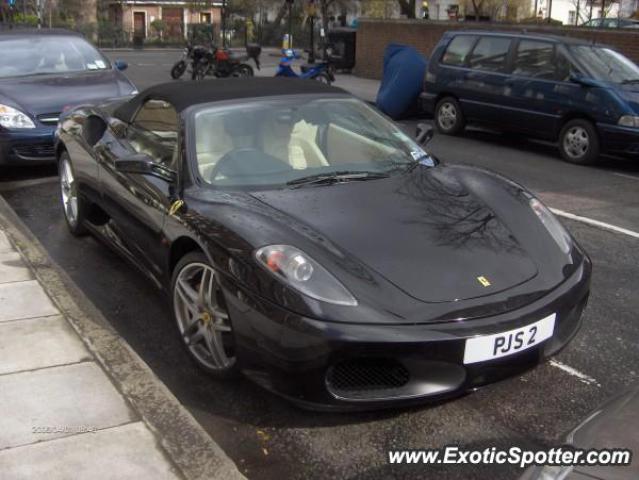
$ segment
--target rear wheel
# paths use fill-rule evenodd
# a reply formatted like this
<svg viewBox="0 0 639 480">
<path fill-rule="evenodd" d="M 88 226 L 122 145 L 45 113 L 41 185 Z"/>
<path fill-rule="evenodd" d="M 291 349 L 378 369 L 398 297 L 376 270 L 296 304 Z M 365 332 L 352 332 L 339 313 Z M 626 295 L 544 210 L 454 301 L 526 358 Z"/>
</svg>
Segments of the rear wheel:
<svg viewBox="0 0 639 480">
<path fill-rule="evenodd" d="M 314 77 L 314 80 L 324 83 L 330 86 L 332 82 L 329 74 L 325 72 L 323 72 Z"/>
<path fill-rule="evenodd" d="M 218 275 L 209 263 L 207 257 L 201 252 L 193 252 L 186 255 L 178 262 L 173 274 L 171 296 L 174 317 L 183 341 L 191 357 L 201 369 L 218 378 L 228 378 L 236 375 L 239 371 L 235 354 L 235 341 L 231 321 L 221 287 L 218 281 Z"/>
<path fill-rule="evenodd" d="M 235 68 L 232 76 L 237 77 L 245 78 L 252 77 L 254 76 L 254 72 L 253 68 L 249 65 L 245 64 L 241 64 Z"/>
<path fill-rule="evenodd" d="M 445 97 L 438 102 L 435 109 L 435 123 L 437 130 L 441 133 L 451 135 L 455 135 L 461 132 L 465 126 L 465 120 L 460 106 L 457 100 L 451 97 Z"/>
<path fill-rule="evenodd" d="M 87 233 L 84 223 L 87 207 L 84 200 L 78 195 L 78 186 L 70 157 L 66 151 L 61 154 L 58 165 L 59 169 L 59 177 L 61 193 L 61 199 L 65 218 L 69 231 L 75 236 L 81 236 Z"/>
<path fill-rule="evenodd" d="M 597 132 L 594 126 L 590 121 L 582 119 L 576 119 L 567 122 L 562 129 L 559 136 L 559 148 L 562 158 L 569 162 L 582 165 L 590 165 L 596 163 L 600 152 L 599 140 Z"/>
</svg>

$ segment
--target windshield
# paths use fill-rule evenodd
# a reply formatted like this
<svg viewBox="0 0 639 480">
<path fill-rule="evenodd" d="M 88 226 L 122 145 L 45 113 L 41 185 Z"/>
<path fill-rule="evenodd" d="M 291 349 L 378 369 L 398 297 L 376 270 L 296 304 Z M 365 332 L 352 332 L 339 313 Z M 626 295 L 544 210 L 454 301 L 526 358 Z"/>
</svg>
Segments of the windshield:
<svg viewBox="0 0 639 480">
<path fill-rule="evenodd" d="M 313 175 L 328 175 L 346 172 L 350 175 L 360 173 L 370 173 L 369 178 L 380 178 L 379 174 L 386 174 L 403 169 L 417 162 L 432 166 L 433 161 L 418 144 L 391 122 L 361 101 L 350 98 L 288 98 L 257 101 L 238 106 L 204 108 L 195 114 L 196 159 L 200 175 L 208 184 L 223 187 L 282 185 Z"/>
<path fill-rule="evenodd" d="M 621 54 L 611 49 L 602 47 L 590 46 L 572 46 L 571 50 L 574 54 L 578 62 L 583 65 L 586 70 L 593 78 L 597 80 L 618 83 L 639 80 L 639 67 L 630 60 Z"/>
<path fill-rule="evenodd" d="M 45 74 L 77 72 L 109 69 L 111 64 L 98 51 L 82 38 L 69 36 L 57 36 L 38 35 L 30 37 L 18 37 L 10 36 L 0 39 L 0 78 Z"/>
</svg>

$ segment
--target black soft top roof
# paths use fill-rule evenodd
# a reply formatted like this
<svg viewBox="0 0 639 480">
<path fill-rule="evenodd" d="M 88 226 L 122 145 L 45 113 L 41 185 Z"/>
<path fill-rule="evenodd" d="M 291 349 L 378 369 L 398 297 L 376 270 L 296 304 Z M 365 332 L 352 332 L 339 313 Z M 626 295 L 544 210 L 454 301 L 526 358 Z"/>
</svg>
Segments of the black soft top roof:
<svg viewBox="0 0 639 480">
<path fill-rule="evenodd" d="M 115 110 L 114 116 L 125 122 L 130 122 L 141 105 L 150 99 L 163 100 L 173 105 L 178 113 L 193 105 L 236 99 L 285 95 L 314 94 L 343 94 L 347 92 L 339 88 L 329 86 L 317 81 L 276 77 L 219 79 L 192 82 L 173 82 L 156 85 L 141 92 Z"/>
</svg>

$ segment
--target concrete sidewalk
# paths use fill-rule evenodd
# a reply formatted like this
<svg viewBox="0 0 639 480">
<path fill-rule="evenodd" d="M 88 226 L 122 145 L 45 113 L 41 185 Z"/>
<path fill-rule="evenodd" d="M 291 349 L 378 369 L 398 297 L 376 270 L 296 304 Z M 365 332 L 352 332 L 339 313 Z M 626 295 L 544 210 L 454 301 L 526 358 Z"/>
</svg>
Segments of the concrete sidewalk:
<svg viewBox="0 0 639 480">
<path fill-rule="evenodd" d="M 124 342 L 78 300 L 80 293 L 70 291 L 37 243 L 22 226 L 0 196 L 0 479 L 144 479 L 243 478 L 230 460 Z"/>
</svg>

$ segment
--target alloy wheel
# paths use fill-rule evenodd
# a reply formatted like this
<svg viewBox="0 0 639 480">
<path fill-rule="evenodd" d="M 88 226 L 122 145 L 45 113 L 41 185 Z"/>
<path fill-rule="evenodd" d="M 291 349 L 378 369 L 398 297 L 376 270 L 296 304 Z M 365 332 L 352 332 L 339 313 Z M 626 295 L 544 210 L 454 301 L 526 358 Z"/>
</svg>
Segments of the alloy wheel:
<svg viewBox="0 0 639 480">
<path fill-rule="evenodd" d="M 444 102 L 440 107 L 438 113 L 438 121 L 440 125 L 444 130 L 448 130 L 452 129 L 455 125 L 457 121 L 457 111 L 455 105 L 449 102 Z"/>
<path fill-rule="evenodd" d="M 579 158 L 585 155 L 590 147 L 590 138 L 588 133 L 582 126 L 572 126 L 566 133 L 563 140 L 564 149 L 567 155 L 572 158 Z"/>
<path fill-rule="evenodd" d="M 179 329 L 183 339 L 189 349 L 196 359 L 204 366 L 215 371 L 229 370 L 235 363 L 234 349 L 231 325 L 229 315 L 224 305 L 222 293 L 218 283 L 216 273 L 210 266 L 203 263 L 189 263 L 179 273 L 174 285 L 174 307 Z"/>
<path fill-rule="evenodd" d="M 77 188 L 70 162 L 67 158 L 63 158 L 60 171 L 60 182 L 63 205 L 66 218 L 70 225 L 74 226 L 77 224 L 78 212 L 78 205 Z"/>
</svg>

